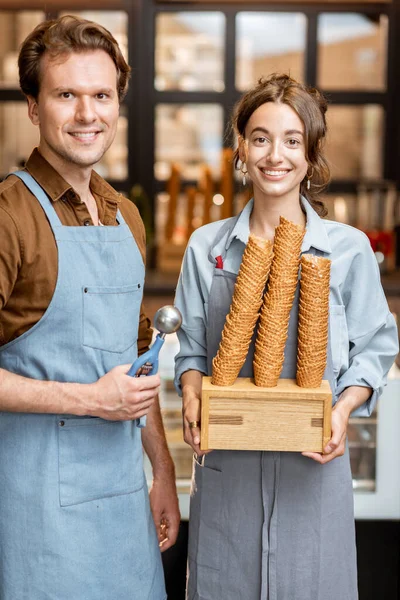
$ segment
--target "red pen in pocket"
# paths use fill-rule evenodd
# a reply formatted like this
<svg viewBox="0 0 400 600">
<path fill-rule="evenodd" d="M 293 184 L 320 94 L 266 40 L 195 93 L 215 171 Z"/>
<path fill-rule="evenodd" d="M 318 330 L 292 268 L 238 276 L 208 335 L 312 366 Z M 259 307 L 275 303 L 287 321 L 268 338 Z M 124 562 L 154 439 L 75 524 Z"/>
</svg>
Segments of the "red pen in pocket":
<svg viewBox="0 0 400 600">
<path fill-rule="evenodd" d="M 216 262 L 216 268 L 219 269 L 223 269 L 223 259 L 221 255 L 220 255 L 215 258 Z"/>
</svg>

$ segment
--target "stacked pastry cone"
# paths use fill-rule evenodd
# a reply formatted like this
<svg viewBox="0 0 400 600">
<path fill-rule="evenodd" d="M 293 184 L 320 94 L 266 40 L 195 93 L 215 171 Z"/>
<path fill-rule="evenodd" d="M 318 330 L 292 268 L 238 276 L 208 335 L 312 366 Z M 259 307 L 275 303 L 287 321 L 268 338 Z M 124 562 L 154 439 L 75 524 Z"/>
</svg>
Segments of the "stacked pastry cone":
<svg viewBox="0 0 400 600">
<path fill-rule="evenodd" d="M 298 330 L 298 349 L 296 383 L 301 387 L 315 388 L 321 386 L 326 364 L 328 339 L 329 309 L 330 259 L 307 254 L 301 257 L 301 273 Z"/>
<path fill-rule="evenodd" d="M 227 316 L 218 351 L 213 360 L 212 381 L 214 385 L 224 386 L 233 385 L 245 361 L 262 301 L 264 290 L 269 273 L 273 255 L 273 246 L 272 242 L 256 236 L 250 235 L 243 256 L 235 287 L 229 314 Z"/>
<path fill-rule="evenodd" d="M 279 226 L 275 229 L 274 255 L 269 278 L 268 290 L 264 297 L 260 316 L 253 364 L 255 385 L 265 387 L 276 387 L 284 363 L 284 351 L 288 333 L 289 319 L 298 281 L 301 246 L 305 232 L 303 228 L 281 217 Z"/>
</svg>

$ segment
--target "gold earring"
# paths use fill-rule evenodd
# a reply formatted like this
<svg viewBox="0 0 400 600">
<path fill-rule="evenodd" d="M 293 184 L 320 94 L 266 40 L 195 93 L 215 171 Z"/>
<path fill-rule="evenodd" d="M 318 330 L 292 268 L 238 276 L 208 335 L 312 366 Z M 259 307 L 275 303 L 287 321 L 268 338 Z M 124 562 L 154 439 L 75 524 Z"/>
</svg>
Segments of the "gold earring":
<svg viewBox="0 0 400 600">
<path fill-rule="evenodd" d="M 245 162 L 243 162 L 241 166 L 240 170 L 243 176 L 242 181 L 243 186 L 245 186 L 247 182 L 246 177 L 246 176 L 248 173 L 247 167 Z"/>
</svg>

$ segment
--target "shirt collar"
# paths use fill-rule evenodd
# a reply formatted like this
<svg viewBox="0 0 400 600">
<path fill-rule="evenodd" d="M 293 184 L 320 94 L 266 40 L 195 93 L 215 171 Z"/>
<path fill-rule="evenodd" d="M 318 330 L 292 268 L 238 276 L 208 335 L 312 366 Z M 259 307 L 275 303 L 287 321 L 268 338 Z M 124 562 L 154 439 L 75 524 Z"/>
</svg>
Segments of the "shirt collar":
<svg viewBox="0 0 400 600">
<path fill-rule="evenodd" d="M 35 148 L 29 158 L 26 164 L 26 169 L 43 189 L 52 201 L 54 202 L 58 200 L 72 189 L 72 186 L 62 178 L 62 177 L 39 152 L 38 148 Z"/>
<path fill-rule="evenodd" d="M 328 235 L 321 219 L 308 201 L 304 196 L 299 196 L 306 215 L 306 232 L 303 240 L 301 252 L 306 252 L 313 248 L 329 254 L 332 250 Z M 249 221 L 254 202 L 252 198 L 246 205 L 239 215 L 235 224 L 226 242 L 226 250 L 228 250 L 233 240 L 238 239 L 246 245 L 249 237 Z"/>
<path fill-rule="evenodd" d="M 230 234 L 227 239 L 226 244 L 226 250 L 228 250 L 231 244 L 234 239 L 238 239 L 246 245 L 247 244 L 250 232 L 249 231 L 249 221 L 251 213 L 253 209 L 254 199 L 253 201 L 253 197 L 245 206 L 241 212 L 238 216 L 235 224 Z"/>
<path fill-rule="evenodd" d="M 26 169 L 43 189 L 53 202 L 55 202 L 67 194 L 73 194 L 77 197 L 78 196 L 71 186 L 52 166 L 40 153 L 37 147 L 35 148 L 29 158 L 26 164 Z M 92 193 L 112 202 L 115 204 L 121 202 L 121 196 L 102 178 L 93 170 L 91 174 L 90 187 Z"/>
<path fill-rule="evenodd" d="M 300 196 L 301 203 L 306 213 L 306 232 L 303 240 L 301 252 L 303 253 L 308 251 L 312 248 L 316 249 L 324 253 L 330 254 L 332 250 L 329 238 L 325 227 L 322 220 L 318 215 L 309 202 L 304 196 Z"/>
</svg>

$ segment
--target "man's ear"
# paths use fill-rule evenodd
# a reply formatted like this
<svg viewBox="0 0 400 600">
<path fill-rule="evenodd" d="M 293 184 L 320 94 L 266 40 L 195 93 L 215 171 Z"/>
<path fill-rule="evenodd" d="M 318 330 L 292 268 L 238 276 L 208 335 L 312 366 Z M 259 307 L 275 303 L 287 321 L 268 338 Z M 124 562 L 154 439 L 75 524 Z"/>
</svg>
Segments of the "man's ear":
<svg viewBox="0 0 400 600">
<path fill-rule="evenodd" d="M 243 137 L 239 135 L 238 138 L 238 142 L 239 158 L 242 163 L 246 163 L 248 158 L 248 142 Z"/>
<path fill-rule="evenodd" d="M 28 115 L 30 119 L 33 124 L 38 126 L 40 124 L 38 106 L 38 101 L 32 96 L 27 96 L 28 108 Z"/>
</svg>

